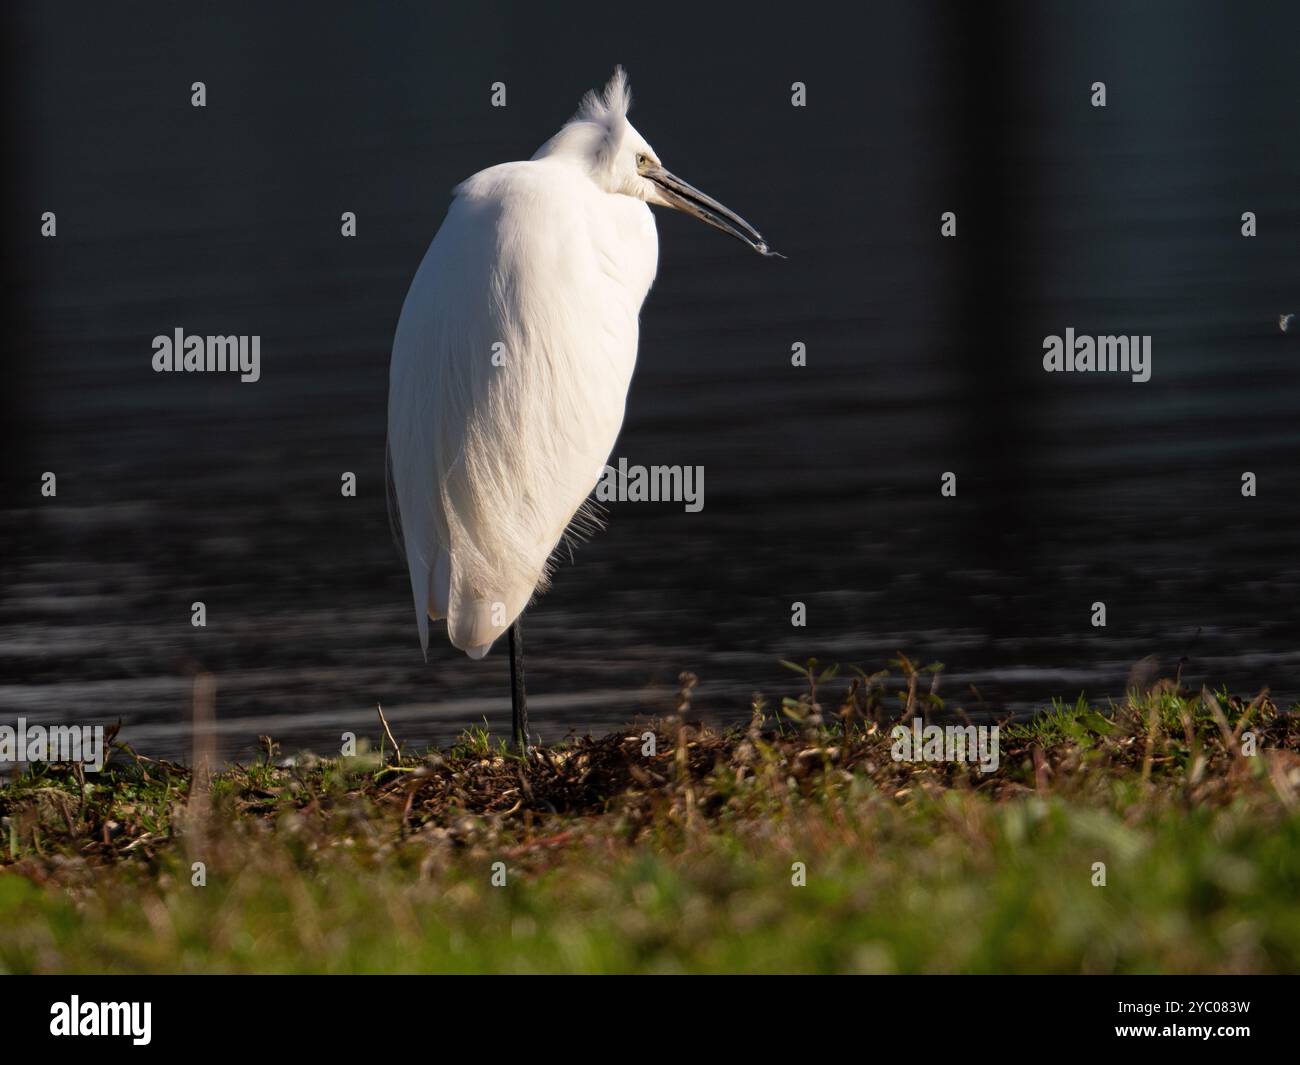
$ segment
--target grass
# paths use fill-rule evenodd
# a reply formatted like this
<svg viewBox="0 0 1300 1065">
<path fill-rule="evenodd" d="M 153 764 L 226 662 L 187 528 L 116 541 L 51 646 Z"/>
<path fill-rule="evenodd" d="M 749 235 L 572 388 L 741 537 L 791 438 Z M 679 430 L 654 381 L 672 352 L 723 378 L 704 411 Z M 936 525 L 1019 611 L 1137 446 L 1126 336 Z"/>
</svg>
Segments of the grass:
<svg viewBox="0 0 1300 1065">
<path fill-rule="evenodd" d="M 792 665 L 808 689 L 771 717 L 758 701 L 750 727 L 719 733 L 691 723 L 689 674 L 677 716 L 517 757 L 479 730 L 450 751 L 362 753 L 352 758 L 282 760 L 270 740 L 260 761 L 208 775 L 142 757 L 120 742 L 102 774 L 85 777 L 70 766 L 39 766 L 0 789 L 0 972 L 645 972 L 707 971 L 1034 972 L 1265 972 L 1300 971 L 1300 718 L 1259 695 L 1249 700 L 1161 683 L 1118 704 L 1054 703 L 1030 722 L 1002 726 L 1000 766 L 986 775 L 965 764 L 897 762 L 891 755 L 892 720 L 942 712 L 935 681 L 901 657 L 904 691 L 887 691 L 883 674 L 855 673 L 848 685 L 814 663 Z"/>
</svg>

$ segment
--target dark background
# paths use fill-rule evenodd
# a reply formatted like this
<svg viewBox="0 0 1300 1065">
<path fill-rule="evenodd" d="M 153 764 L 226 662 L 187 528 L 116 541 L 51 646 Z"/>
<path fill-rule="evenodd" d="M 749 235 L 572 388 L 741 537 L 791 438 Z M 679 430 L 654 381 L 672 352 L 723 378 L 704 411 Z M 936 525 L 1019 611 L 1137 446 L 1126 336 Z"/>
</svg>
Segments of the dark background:
<svg viewBox="0 0 1300 1065">
<path fill-rule="evenodd" d="M 717 721 L 744 718 L 753 689 L 775 700 L 798 685 L 777 659 L 810 655 L 877 668 L 898 649 L 948 665 L 942 693 L 963 707 L 1023 710 L 1056 695 L 1119 695 L 1134 661 L 1153 654 L 1168 673 L 1185 653 L 1187 679 L 1300 694 L 1297 380 L 1300 338 L 1278 333 L 1277 314 L 1299 310 L 1300 7 L 1281 3 L 899 4 L 743 6 L 32 4 L 6 6 L 8 339 L 4 364 L 0 717 L 127 723 L 123 737 L 150 754 L 186 754 L 193 671 L 216 673 L 223 754 L 247 756 L 262 731 L 295 745 L 334 750 L 343 729 L 375 735 L 377 701 L 406 742 L 444 742 L 484 718 L 503 733 L 509 709 L 504 649 L 472 664 L 436 633 L 427 664 L 420 654 L 404 565 L 390 539 L 382 482 L 388 352 L 403 295 L 459 181 L 489 164 L 528 157 L 621 62 L 634 87 L 633 121 L 671 168 L 752 220 L 789 261 L 766 261 L 698 222 L 658 212 L 661 253 L 618 456 L 705 466 L 705 508 L 621 503 L 527 616 L 532 722 L 545 740 L 669 707 L 681 669 L 699 674 L 696 710 Z M 1153 335 L 1153 380 L 1042 373 L 1042 338 L 1065 331 Z M 263 380 L 151 372 L 152 338 L 178 326 L 192 333 L 261 334 Z M 939 238 L 942 211 L 958 212 L 958 239 Z M 1240 497 L 1241 471 L 1259 475 L 1259 498 Z M 339 496 L 342 471 L 359 475 L 359 498 Z M 944 470 L 959 474 L 957 499 L 938 496 Z M 58 238 L 39 237 L 43 210 L 57 212 Z M 44 470 L 58 473 L 58 499 L 39 496 Z M 808 604 L 808 628 L 790 627 L 792 600 Z M 1259 237 L 1241 238 L 1242 211 L 1258 213 Z M 190 627 L 191 601 L 207 603 L 208 628 Z M 1089 625 L 1093 600 L 1108 603 L 1108 628 Z M 340 237 L 342 211 L 358 213 L 358 237 Z M 193 81 L 207 83 L 207 109 L 189 106 Z M 808 84 L 808 107 L 790 106 L 791 82 Z M 489 107 L 494 81 L 507 83 L 508 107 Z M 1108 108 L 1089 106 L 1095 80 L 1107 83 Z M 793 342 L 807 344 L 809 366 L 789 366 Z"/>
</svg>

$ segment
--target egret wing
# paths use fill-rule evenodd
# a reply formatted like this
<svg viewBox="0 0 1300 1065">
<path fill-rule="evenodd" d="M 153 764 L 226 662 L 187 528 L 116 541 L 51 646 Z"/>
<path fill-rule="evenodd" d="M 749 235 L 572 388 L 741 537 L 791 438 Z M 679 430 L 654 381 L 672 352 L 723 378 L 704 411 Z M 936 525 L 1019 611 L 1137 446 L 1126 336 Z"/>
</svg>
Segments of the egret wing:
<svg viewBox="0 0 1300 1065">
<path fill-rule="evenodd" d="M 427 651 L 428 617 L 446 617 L 451 643 L 475 657 L 482 656 L 546 582 L 548 558 L 594 486 L 617 437 L 635 358 L 638 310 L 653 277 L 655 245 L 646 263 L 644 205 L 575 188 L 562 166 L 530 161 L 494 167 L 463 183 L 408 292 L 394 340 L 389 393 L 389 465 L 423 645 Z"/>
</svg>

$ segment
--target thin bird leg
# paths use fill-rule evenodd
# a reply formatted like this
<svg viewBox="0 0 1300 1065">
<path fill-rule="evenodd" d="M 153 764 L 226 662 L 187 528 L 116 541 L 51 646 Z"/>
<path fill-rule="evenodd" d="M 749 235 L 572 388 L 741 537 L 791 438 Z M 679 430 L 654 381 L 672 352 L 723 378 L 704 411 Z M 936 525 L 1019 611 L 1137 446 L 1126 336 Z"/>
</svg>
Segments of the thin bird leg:
<svg viewBox="0 0 1300 1065">
<path fill-rule="evenodd" d="M 509 640 L 512 710 L 512 736 L 520 754 L 526 754 L 528 730 L 527 709 L 523 660 L 523 641 L 520 621 L 516 620 L 509 629 Z"/>
</svg>

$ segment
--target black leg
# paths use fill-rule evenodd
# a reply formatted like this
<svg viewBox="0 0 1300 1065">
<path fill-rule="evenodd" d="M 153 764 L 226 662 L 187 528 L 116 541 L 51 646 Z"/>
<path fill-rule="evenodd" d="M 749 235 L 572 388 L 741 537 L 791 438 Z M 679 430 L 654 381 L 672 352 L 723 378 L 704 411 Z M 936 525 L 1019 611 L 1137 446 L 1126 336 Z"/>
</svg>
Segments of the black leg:
<svg viewBox="0 0 1300 1065">
<path fill-rule="evenodd" d="M 526 754 L 528 729 L 527 711 L 523 657 L 523 646 L 520 620 L 516 620 L 509 629 L 509 639 L 512 707 L 512 736 L 520 754 Z"/>
</svg>

